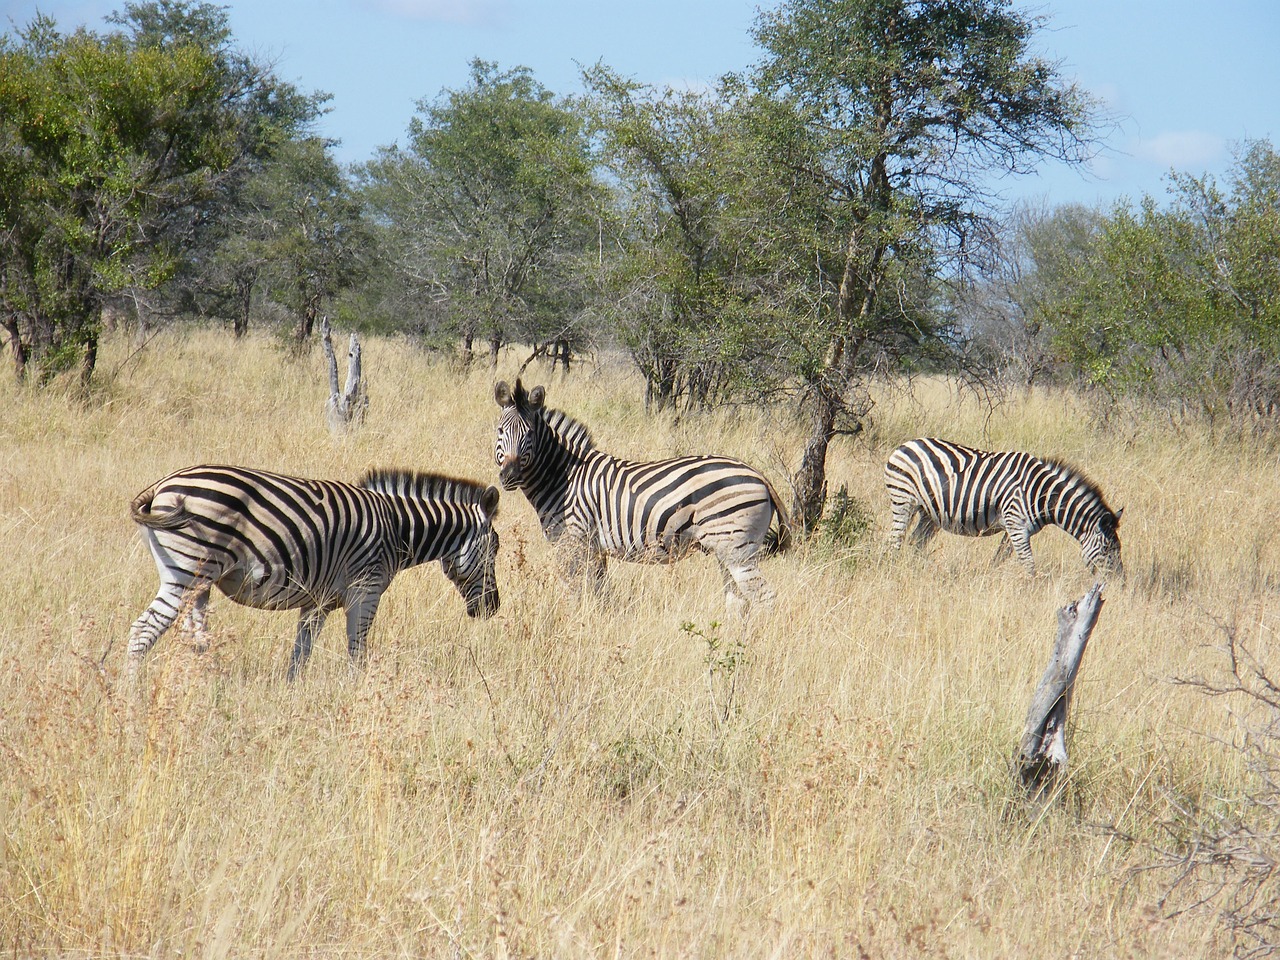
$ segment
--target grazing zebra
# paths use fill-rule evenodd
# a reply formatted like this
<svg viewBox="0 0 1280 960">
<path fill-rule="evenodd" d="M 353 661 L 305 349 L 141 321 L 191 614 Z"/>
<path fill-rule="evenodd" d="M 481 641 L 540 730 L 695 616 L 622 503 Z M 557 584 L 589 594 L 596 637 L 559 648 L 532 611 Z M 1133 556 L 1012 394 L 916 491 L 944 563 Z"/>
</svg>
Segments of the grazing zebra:
<svg viewBox="0 0 1280 960">
<path fill-rule="evenodd" d="M 744 613 L 752 601 L 766 603 L 775 595 L 758 570 L 759 556 L 786 548 L 790 537 L 787 517 L 775 492 L 761 474 L 741 461 L 717 456 L 688 456 L 648 463 L 628 462 L 597 450 L 586 428 L 562 412 L 546 409 L 543 386 L 527 391 L 518 379 L 513 391 L 504 381 L 495 386 L 495 398 L 502 410 L 494 453 L 503 489 L 521 488 L 534 508 L 548 541 L 564 540 L 570 577 L 589 576 L 593 587 L 603 584 L 607 557 L 640 562 L 673 562 L 696 550 L 713 554 L 719 562 L 730 612 Z"/>
<path fill-rule="evenodd" d="M 1084 560 L 1094 570 L 1102 568 L 1122 576 L 1121 546 L 1117 531 L 1122 511 L 1112 512 L 1096 487 L 1071 466 L 1020 452 L 985 452 L 938 439 L 916 439 L 903 444 L 892 453 L 886 465 L 885 480 L 892 505 L 893 523 L 890 539 L 892 547 L 899 548 L 913 515 L 920 514 L 911 541 L 921 548 L 941 529 L 961 535 L 978 536 L 1005 531 L 995 561 L 1008 555 L 1010 545 L 1027 570 L 1034 575 L 1034 562 L 1028 539 L 1046 525 L 1059 525 L 1081 544 Z"/>
<path fill-rule="evenodd" d="M 131 513 L 156 561 L 161 583 L 155 599 L 132 626 L 128 652 L 130 673 L 136 673 L 146 653 L 185 607 L 187 626 L 201 643 L 207 638 L 206 609 L 212 585 L 236 602 L 260 609 L 301 611 L 288 674 L 292 680 L 309 658 L 313 639 L 331 610 L 346 609 L 348 652 L 354 664 L 362 662 L 369 629 L 382 596 L 396 573 L 436 558 L 464 598 L 468 615 L 488 617 L 498 610 L 500 600 L 494 572 L 499 537 L 492 524 L 500 495 L 498 489 L 434 474 L 371 470 L 358 485 L 298 478 L 235 466 L 201 465 L 178 471 L 144 490 L 132 502 Z"/>
</svg>

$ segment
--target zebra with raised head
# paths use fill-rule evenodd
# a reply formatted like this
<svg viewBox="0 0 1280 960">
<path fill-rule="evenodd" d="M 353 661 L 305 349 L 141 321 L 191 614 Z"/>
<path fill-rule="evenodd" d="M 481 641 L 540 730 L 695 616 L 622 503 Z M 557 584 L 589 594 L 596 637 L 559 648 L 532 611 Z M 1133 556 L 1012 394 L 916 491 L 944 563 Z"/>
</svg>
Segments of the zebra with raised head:
<svg viewBox="0 0 1280 960">
<path fill-rule="evenodd" d="M 527 391 L 518 379 L 513 390 L 505 381 L 495 385 L 495 398 L 502 410 L 494 452 L 502 488 L 522 490 L 535 510 L 546 538 L 567 548 L 568 572 L 573 578 L 586 574 L 594 587 L 603 583 L 607 557 L 639 562 L 673 562 L 697 550 L 715 555 L 720 566 L 730 612 L 745 612 L 752 602 L 769 602 L 775 594 L 758 570 L 760 556 L 786 548 L 790 538 L 788 519 L 776 494 L 761 473 L 739 460 L 718 456 L 687 456 L 653 462 L 630 462 L 597 450 L 586 427 L 562 412 L 546 408 L 543 386 Z"/>
<path fill-rule="evenodd" d="M 1117 529 L 1122 511 L 1111 511 L 1097 487 L 1073 467 L 1055 460 L 1044 460 L 1020 451 L 986 452 L 939 439 L 916 439 L 898 446 L 886 464 L 885 480 L 892 506 L 891 546 L 898 549 L 913 517 L 920 515 L 911 540 L 921 548 L 940 530 L 973 537 L 1005 532 L 993 563 L 1008 555 L 1010 547 L 1031 574 L 1035 571 L 1029 538 L 1047 525 L 1058 525 L 1081 544 L 1084 560 L 1094 571 L 1100 568 L 1122 576 L 1121 547 Z"/>
<path fill-rule="evenodd" d="M 491 617 L 501 603 L 494 572 L 499 536 L 492 526 L 500 494 L 499 489 L 439 475 L 392 470 L 371 470 L 359 484 L 306 479 L 235 466 L 203 465 L 183 469 L 148 487 L 133 500 L 130 512 L 154 558 L 162 582 L 148 609 L 132 624 L 128 652 L 130 673 L 136 673 L 146 653 L 185 608 L 187 625 L 199 643 L 207 639 L 206 608 L 213 585 L 236 602 L 260 609 L 301 611 L 288 674 L 292 680 L 309 658 L 313 639 L 332 610 L 345 608 L 349 655 L 354 664 L 363 662 L 367 635 L 382 596 L 397 572 L 438 558 L 445 574 L 463 596 L 469 616 Z"/>
</svg>

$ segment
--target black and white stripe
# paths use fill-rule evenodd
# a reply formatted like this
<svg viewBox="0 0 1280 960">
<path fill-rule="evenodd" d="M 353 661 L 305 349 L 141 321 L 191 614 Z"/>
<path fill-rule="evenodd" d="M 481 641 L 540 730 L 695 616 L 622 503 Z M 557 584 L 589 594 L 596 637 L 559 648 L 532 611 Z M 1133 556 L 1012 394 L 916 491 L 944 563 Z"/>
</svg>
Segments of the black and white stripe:
<svg viewBox="0 0 1280 960">
<path fill-rule="evenodd" d="M 1006 554 L 1010 545 L 1027 570 L 1034 574 L 1034 564 L 1029 538 L 1048 524 L 1060 526 L 1080 543 L 1087 565 L 1122 574 L 1121 547 L 1117 529 L 1121 513 L 1110 510 L 1097 487 L 1069 465 L 1019 452 L 986 452 L 938 439 L 914 439 L 895 449 L 886 464 L 885 479 L 892 506 L 893 521 L 890 542 L 898 548 L 914 515 L 920 517 L 911 537 L 914 544 L 923 547 L 939 529 L 971 537 L 1005 531 L 997 559 Z"/>
<path fill-rule="evenodd" d="M 332 610 L 345 608 L 349 656 L 357 663 L 363 660 L 367 635 L 382 595 L 398 572 L 435 559 L 465 599 L 468 616 L 491 616 L 500 606 L 494 568 L 499 539 L 492 525 L 500 494 L 497 488 L 432 474 L 373 470 L 357 485 L 292 477 L 237 466 L 199 465 L 176 472 L 144 490 L 134 500 L 130 509 L 156 562 L 161 582 L 156 598 L 132 626 L 128 651 L 130 671 L 136 671 L 146 653 L 185 608 L 187 626 L 200 642 L 206 637 L 205 612 L 213 585 L 240 604 L 267 610 L 297 609 L 301 612 L 289 670 L 292 679 L 308 659 L 313 639 Z"/>
<path fill-rule="evenodd" d="M 495 398 L 502 409 L 494 452 L 503 489 L 522 489 L 537 513 L 546 538 L 566 544 L 570 575 L 588 574 L 596 586 L 603 581 L 607 557 L 640 562 L 672 562 L 698 550 L 713 554 L 720 564 L 730 610 L 743 610 L 752 602 L 766 602 L 775 595 L 758 570 L 760 555 L 784 548 L 790 539 L 786 515 L 774 491 L 759 472 L 738 460 L 717 456 L 689 456 L 647 463 L 622 460 L 596 449 L 587 428 L 562 412 L 546 409 L 543 386 L 527 391 L 518 379 L 513 391 L 504 381 L 495 386 Z"/>
</svg>

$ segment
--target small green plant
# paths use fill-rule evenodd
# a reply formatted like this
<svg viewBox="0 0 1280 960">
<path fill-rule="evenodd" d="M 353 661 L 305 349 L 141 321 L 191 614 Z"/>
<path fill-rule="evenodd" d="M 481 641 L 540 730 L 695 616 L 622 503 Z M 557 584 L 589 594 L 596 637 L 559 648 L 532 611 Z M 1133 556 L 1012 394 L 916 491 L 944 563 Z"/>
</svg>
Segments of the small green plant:
<svg viewBox="0 0 1280 960">
<path fill-rule="evenodd" d="M 690 620 L 681 624 L 681 631 L 692 637 L 700 638 L 708 647 L 703 660 L 708 668 L 708 687 L 712 721 L 717 733 L 721 733 L 723 726 L 737 709 L 735 703 L 738 676 L 741 668 L 748 663 L 748 651 L 741 639 L 726 641 L 717 634 L 721 623 L 713 620 L 705 632 Z"/>
<path fill-rule="evenodd" d="M 842 484 L 836 494 L 830 498 L 824 515 L 818 525 L 818 541 L 833 548 L 847 549 L 856 546 L 871 532 L 874 522 L 871 511 L 862 500 L 849 494 L 847 485 Z"/>
</svg>

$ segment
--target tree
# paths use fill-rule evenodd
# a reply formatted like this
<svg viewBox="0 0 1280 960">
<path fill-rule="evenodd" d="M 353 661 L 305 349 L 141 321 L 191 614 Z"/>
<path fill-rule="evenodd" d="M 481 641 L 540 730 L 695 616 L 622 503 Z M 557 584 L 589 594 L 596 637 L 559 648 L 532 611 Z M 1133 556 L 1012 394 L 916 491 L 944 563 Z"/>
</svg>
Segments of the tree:
<svg viewBox="0 0 1280 960">
<path fill-rule="evenodd" d="M 584 74 L 605 163 L 619 190 L 620 217 L 617 227 L 617 255 L 609 259 L 607 313 L 646 382 L 646 404 L 660 409 L 677 403 L 706 404 L 718 398 L 742 364 L 730 319 L 740 302 L 734 285 L 741 266 L 736 258 L 725 201 L 730 189 L 728 153 L 734 134 L 725 104 L 717 95 L 698 91 L 656 90 L 623 78 L 600 63 Z"/>
<path fill-rule="evenodd" d="M 760 132 L 782 131 L 786 136 L 758 138 L 762 158 L 786 180 L 809 185 L 798 192 L 805 216 L 769 219 L 772 224 L 800 223 L 814 245 L 810 323 L 803 335 L 808 366 L 800 371 L 811 403 L 809 436 L 795 480 L 795 516 L 808 529 L 819 519 L 824 501 L 826 452 L 862 376 L 896 343 L 932 342 L 947 331 L 918 327 L 928 313 L 929 277 L 960 275 L 989 266 L 994 222 L 984 185 L 990 171 L 1025 172 L 1046 156 L 1077 163 L 1087 158 L 1092 134 L 1089 99 L 1061 78 L 1054 65 L 1030 53 L 1031 40 L 1044 18 L 1020 14 L 1004 0 L 790 0 L 758 17 L 754 36 L 766 55 L 751 75 L 757 90 L 771 101 L 761 106 Z"/>
<path fill-rule="evenodd" d="M 21 46 L 4 40 L 0 50 L 0 140 L 3 176 L 4 326 L 18 360 L 37 359 L 45 376 L 79 362 L 86 383 L 96 362 L 99 315 L 105 296 L 131 286 L 152 287 L 172 274 L 175 252 L 170 243 L 154 240 L 151 231 L 174 210 L 195 202 L 233 161 L 234 119 L 225 114 L 212 58 L 194 46 L 171 51 L 133 49 L 121 36 L 99 37 L 82 30 L 67 38 L 58 34 L 50 21 L 40 18 L 22 36 Z"/>
<path fill-rule="evenodd" d="M 133 33 L 96 34 L 82 28 L 64 37 L 49 18 L 39 17 L 15 39 L 0 38 L 0 246 L 0 320 L 22 376 L 33 359 L 42 379 L 78 363 L 86 385 L 95 367 L 103 306 L 129 292 L 157 290 L 182 270 L 189 250 L 217 207 L 234 191 L 249 161 L 288 134 L 305 105 L 292 91 L 226 54 L 225 12 L 210 5 L 161 2 L 129 6 L 114 22 L 134 26 Z"/>
<path fill-rule="evenodd" d="M 468 358 L 475 338 L 487 337 L 494 364 L 501 344 L 515 337 L 534 344 L 547 339 L 570 340 L 576 336 L 586 300 L 582 257 L 595 248 L 601 199 L 580 117 L 534 80 L 526 67 L 503 71 L 491 62 L 473 60 L 470 86 L 418 104 L 418 114 L 410 123 L 408 148 L 388 147 L 360 171 L 366 199 L 403 280 L 433 303 L 439 325 L 462 336 Z"/>
<path fill-rule="evenodd" d="M 363 277 L 365 266 L 363 253 L 368 241 L 360 203 L 324 141 L 315 138 L 287 143 L 246 189 L 246 209 L 251 212 L 233 249 L 235 263 L 247 277 L 265 273 L 270 279 L 272 296 L 289 307 L 298 319 L 294 340 L 300 346 L 310 338 L 323 306 Z"/>
<path fill-rule="evenodd" d="M 1188 410 L 1213 422 L 1222 417 L 1240 424 L 1261 415 L 1272 421 L 1280 410 L 1280 195 L 1280 157 L 1267 141 L 1249 141 L 1239 150 L 1225 189 L 1213 178 L 1174 172 L 1169 179 L 1169 201 L 1162 205 L 1152 196 L 1144 196 L 1136 208 L 1123 202 L 1102 218 L 1084 253 L 1065 264 L 1068 269 L 1047 275 L 1044 313 L 1058 351 L 1078 376 L 1114 395 L 1139 395 L 1180 412 Z"/>
<path fill-rule="evenodd" d="M 253 304 L 271 252 L 262 244 L 260 196 L 250 196 L 250 183 L 274 162 L 278 150 L 309 136 L 310 127 L 323 111 L 331 95 L 320 92 L 306 94 L 274 75 L 270 66 L 236 49 L 229 25 L 227 8 L 208 3 L 183 0 L 148 0 L 126 3 L 123 12 L 112 13 L 106 20 L 121 27 L 137 47 L 167 49 L 193 44 L 213 55 L 228 102 L 240 117 L 236 164 L 216 183 L 216 189 L 199 208 L 180 211 L 173 221 L 183 235 L 183 256 L 171 281 L 152 291 L 130 291 L 132 301 L 147 307 L 139 312 L 143 326 L 155 315 L 182 311 L 231 318 L 234 335 L 243 336 L 248 329 Z"/>
</svg>

